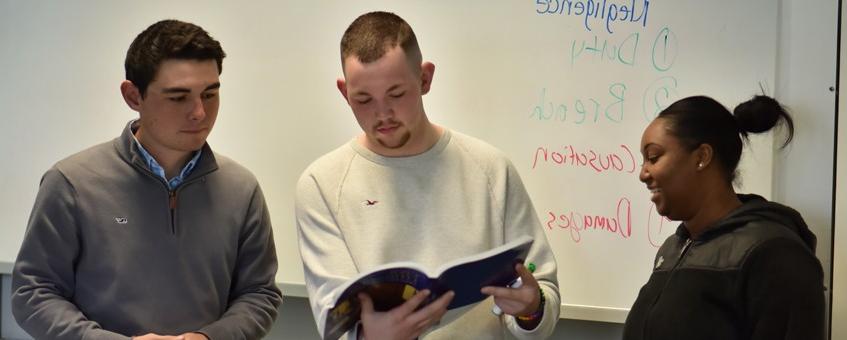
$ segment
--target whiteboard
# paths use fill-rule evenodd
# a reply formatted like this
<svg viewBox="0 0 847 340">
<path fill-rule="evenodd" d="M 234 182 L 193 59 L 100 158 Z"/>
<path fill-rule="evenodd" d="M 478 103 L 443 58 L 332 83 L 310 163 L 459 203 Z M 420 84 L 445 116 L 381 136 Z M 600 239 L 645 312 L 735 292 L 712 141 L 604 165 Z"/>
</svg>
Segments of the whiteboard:
<svg viewBox="0 0 847 340">
<path fill-rule="evenodd" d="M 648 279 L 657 247 L 677 226 L 657 215 L 637 175 L 641 161 L 638 149 L 642 130 L 661 108 L 684 96 L 707 93 L 730 107 L 762 91 L 773 94 L 776 51 L 777 3 L 769 0 L 728 1 L 562 0 L 516 1 L 254 1 L 242 3 L 198 1 L 113 2 L 107 1 L 0 2 L 0 186 L 0 264 L 14 262 L 42 173 L 56 161 L 89 146 L 116 137 L 125 123 L 137 115 L 125 106 L 119 92 L 126 49 L 137 34 L 158 19 L 175 18 L 200 24 L 221 42 L 228 55 L 223 64 L 220 116 L 209 141 L 213 149 L 240 162 L 257 174 L 271 211 L 280 266 L 277 278 L 287 295 L 305 295 L 293 215 L 294 184 L 300 173 L 314 159 L 348 141 L 360 131 L 334 84 L 341 71 L 337 46 L 344 29 L 356 16 L 371 10 L 395 11 L 414 27 L 425 58 L 437 65 L 432 90 L 423 100 L 431 121 L 489 142 L 507 153 L 523 178 L 558 261 L 563 317 L 603 321 L 622 322 L 641 285 Z M 771 197 L 772 139 L 756 139 L 742 162 L 743 191 Z"/>
</svg>

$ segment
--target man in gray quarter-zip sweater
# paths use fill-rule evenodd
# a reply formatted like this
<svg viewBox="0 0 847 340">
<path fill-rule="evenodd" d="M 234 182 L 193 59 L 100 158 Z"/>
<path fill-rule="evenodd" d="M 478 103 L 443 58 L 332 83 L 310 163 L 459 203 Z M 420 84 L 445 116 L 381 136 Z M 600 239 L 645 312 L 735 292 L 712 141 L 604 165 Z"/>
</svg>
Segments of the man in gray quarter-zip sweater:
<svg viewBox="0 0 847 340">
<path fill-rule="evenodd" d="M 180 335 L 185 339 L 257 339 L 269 332 L 282 297 L 274 282 L 277 264 L 268 211 L 256 178 L 246 169 L 226 157 L 213 153 L 205 141 L 217 117 L 223 49 L 201 27 L 169 19 L 150 26 L 135 39 L 126 55 L 127 80 L 120 85 L 126 103 L 141 116 L 127 125 L 120 137 L 61 160 L 44 175 L 13 272 L 12 312 L 20 325 L 36 339 L 167 339 Z"/>
</svg>

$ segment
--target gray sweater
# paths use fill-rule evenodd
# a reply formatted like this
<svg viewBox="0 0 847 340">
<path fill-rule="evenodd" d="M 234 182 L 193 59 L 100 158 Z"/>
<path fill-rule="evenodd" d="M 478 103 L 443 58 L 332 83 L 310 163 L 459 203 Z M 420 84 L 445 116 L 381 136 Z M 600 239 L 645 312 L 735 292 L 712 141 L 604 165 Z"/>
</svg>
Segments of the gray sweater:
<svg viewBox="0 0 847 340">
<path fill-rule="evenodd" d="M 296 213 L 306 284 L 318 328 L 323 332 L 325 312 L 332 307 L 335 290 L 347 280 L 361 272 L 389 262 L 412 261 L 433 269 L 449 261 L 483 252 L 527 234 L 535 239 L 527 260 L 538 265 L 535 274 L 546 296 L 546 306 L 541 324 L 534 330 L 522 330 L 511 316 L 498 317 L 491 314 L 492 298 L 487 299 L 454 321 L 428 334 L 426 339 L 540 339 L 550 335 L 558 320 L 560 299 L 557 284 L 555 260 L 530 199 L 513 165 L 494 147 L 471 137 L 447 130 L 430 150 L 416 156 L 391 158 L 375 154 L 354 140 L 317 160 L 305 170 L 297 185 Z"/>
<path fill-rule="evenodd" d="M 12 310 L 17 322 L 35 339 L 123 339 L 152 332 L 169 335 L 198 331 L 213 339 L 257 339 L 268 332 L 276 316 L 282 295 L 274 283 L 277 264 L 269 216 L 262 192 L 255 178 L 249 171 L 227 158 L 215 154 L 205 145 L 194 172 L 171 193 L 164 180 L 148 171 L 133 139 L 129 123 L 122 135 L 111 142 L 98 145 L 60 161 L 44 175 L 13 272 Z"/>
</svg>

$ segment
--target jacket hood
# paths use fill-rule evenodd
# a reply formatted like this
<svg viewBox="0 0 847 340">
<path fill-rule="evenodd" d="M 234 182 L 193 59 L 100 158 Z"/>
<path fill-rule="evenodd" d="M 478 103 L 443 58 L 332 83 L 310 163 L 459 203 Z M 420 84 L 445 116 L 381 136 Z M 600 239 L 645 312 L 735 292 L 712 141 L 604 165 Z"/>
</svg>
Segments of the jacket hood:
<svg viewBox="0 0 847 340">
<path fill-rule="evenodd" d="M 808 227 L 799 212 L 787 206 L 777 203 L 769 201 L 760 196 L 753 194 L 737 194 L 738 198 L 742 201 L 742 206 L 734 210 L 727 216 L 703 232 L 700 238 L 704 240 L 709 239 L 728 232 L 751 222 L 765 220 L 771 222 L 776 226 L 780 226 L 788 229 L 798 235 L 810 250 L 814 253 L 816 246 L 816 237 Z M 687 237 L 688 232 L 682 223 L 676 234 Z"/>
</svg>

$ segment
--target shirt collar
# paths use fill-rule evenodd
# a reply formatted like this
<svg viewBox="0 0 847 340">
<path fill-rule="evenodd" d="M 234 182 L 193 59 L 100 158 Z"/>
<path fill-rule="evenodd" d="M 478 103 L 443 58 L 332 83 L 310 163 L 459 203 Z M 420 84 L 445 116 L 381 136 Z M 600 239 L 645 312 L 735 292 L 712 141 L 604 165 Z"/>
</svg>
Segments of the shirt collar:
<svg viewBox="0 0 847 340">
<path fill-rule="evenodd" d="M 171 179 L 167 179 L 164 169 L 143 146 L 137 139 L 133 133 L 132 137 L 149 170 L 166 181 L 170 190 L 172 190 L 179 186 L 190 174 L 194 169 L 200 157 L 202 149 L 196 151 L 191 159 L 181 170 L 179 174 Z"/>
</svg>

